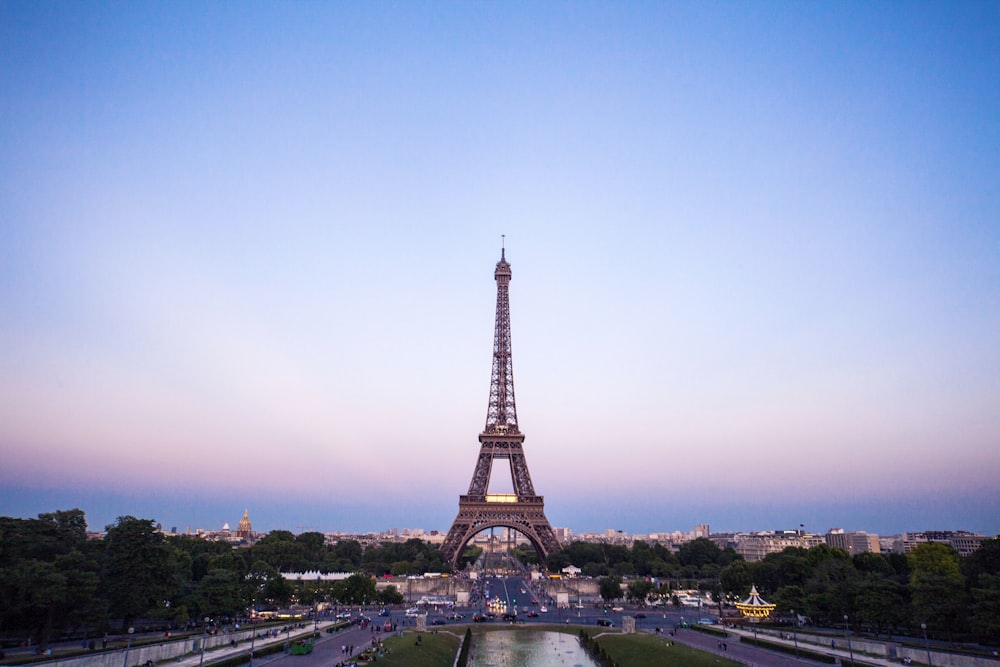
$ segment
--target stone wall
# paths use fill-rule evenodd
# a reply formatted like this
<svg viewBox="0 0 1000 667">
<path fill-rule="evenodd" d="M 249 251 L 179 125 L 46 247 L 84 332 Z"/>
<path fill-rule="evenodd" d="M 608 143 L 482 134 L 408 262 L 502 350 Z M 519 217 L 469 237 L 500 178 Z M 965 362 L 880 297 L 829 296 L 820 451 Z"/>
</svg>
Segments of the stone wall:
<svg viewBox="0 0 1000 667">
<path fill-rule="evenodd" d="M 45 667 L 132 667 L 144 665 L 148 661 L 155 663 L 167 660 L 172 660 L 193 653 L 201 651 L 203 636 L 198 636 L 146 646 L 131 647 L 126 658 L 124 649 L 109 651 L 102 651 L 87 655 L 36 663 Z M 209 651 L 214 648 L 228 644 L 245 642 L 249 644 L 250 638 L 250 630 L 241 630 L 232 632 L 221 632 L 216 635 L 210 635 L 205 638 L 205 648 Z"/>
</svg>

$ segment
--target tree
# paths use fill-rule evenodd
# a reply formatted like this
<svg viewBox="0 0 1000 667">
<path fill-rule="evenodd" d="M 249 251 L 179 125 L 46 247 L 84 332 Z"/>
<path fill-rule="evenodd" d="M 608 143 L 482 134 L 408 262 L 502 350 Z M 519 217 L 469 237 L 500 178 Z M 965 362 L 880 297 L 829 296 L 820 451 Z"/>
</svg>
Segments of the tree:
<svg viewBox="0 0 1000 667">
<path fill-rule="evenodd" d="M 889 578 L 869 576 L 859 584 L 854 601 L 854 615 L 860 623 L 874 631 L 877 637 L 883 631 L 890 632 L 892 628 L 899 627 L 907 622 L 909 613 L 908 591 L 905 586 Z"/>
<path fill-rule="evenodd" d="M 61 540 L 70 543 L 66 546 L 83 544 L 86 540 L 86 531 L 87 525 L 84 511 L 77 508 L 70 510 L 60 510 L 50 513 L 43 513 L 38 515 L 39 520 L 53 525 L 56 529 Z"/>
<path fill-rule="evenodd" d="M 616 576 L 604 576 L 599 579 L 599 592 L 601 597 L 606 601 L 616 600 L 622 598 L 621 582 L 621 578 Z"/>
<path fill-rule="evenodd" d="M 742 599 L 748 595 L 753 581 L 749 564 L 743 560 L 737 560 L 724 567 L 720 572 L 719 577 L 723 592 L 727 594 L 734 595 Z"/>
<path fill-rule="evenodd" d="M 761 561 L 749 565 L 753 580 L 761 591 L 775 591 L 784 586 L 803 586 L 813 573 L 813 565 L 810 561 L 808 550 L 796 547 L 789 547 L 778 553 L 768 554 Z"/>
<path fill-rule="evenodd" d="M 960 570 L 958 554 L 950 545 L 933 542 L 917 545 L 909 555 L 911 577 L 910 586 L 915 621 L 924 623 L 935 632 L 943 631 L 950 636 L 955 632 L 963 629 L 966 606 L 965 580 Z"/>
<path fill-rule="evenodd" d="M 42 514 L 36 519 L 17 519 L 0 517 L 0 626 L 6 634 L 12 632 L 31 637 L 44 650 L 52 637 L 63 632 L 69 625 L 99 617 L 101 606 L 98 584 L 98 547 L 86 541 L 86 524 L 83 512 L 77 509 Z"/>
<path fill-rule="evenodd" d="M 639 604 L 644 603 L 650 594 L 654 590 L 654 586 L 652 582 L 643 579 L 630 582 L 627 587 L 627 591 L 626 595 L 628 599 L 634 603 Z"/>
<path fill-rule="evenodd" d="M 382 605 L 389 605 L 402 604 L 404 601 L 404 597 L 400 591 L 393 585 L 389 585 L 377 594 L 378 600 Z"/>
<path fill-rule="evenodd" d="M 682 566 L 690 566 L 694 568 L 696 572 L 701 570 L 705 565 L 718 563 L 722 553 L 718 546 L 708 538 L 701 537 L 694 540 L 682 544 L 678 550 L 677 556 Z"/>
<path fill-rule="evenodd" d="M 1000 575 L 984 574 L 977 577 L 978 585 L 971 590 L 972 601 L 970 627 L 980 638 L 987 639 L 1000 637 Z"/>
<path fill-rule="evenodd" d="M 242 607 L 239 591 L 239 581 L 236 574 L 233 570 L 220 568 L 213 568 L 199 581 L 196 597 L 198 605 L 198 615 L 217 616 L 235 615 Z"/>
<path fill-rule="evenodd" d="M 546 561 L 546 567 L 551 572 L 561 572 L 563 568 L 570 566 L 572 563 L 568 554 L 563 550 L 550 554 Z"/>
<path fill-rule="evenodd" d="M 840 550 L 831 550 L 823 545 L 810 550 L 810 555 L 814 550 L 822 548 L 822 558 L 817 559 L 812 575 L 804 587 L 805 593 L 805 614 L 815 619 L 820 619 L 828 623 L 839 623 L 844 615 L 852 612 L 852 602 L 860 577 L 846 553 Z"/>
<path fill-rule="evenodd" d="M 111 613 L 123 619 L 123 627 L 129 627 L 135 618 L 157 608 L 173 596 L 174 591 L 164 573 L 170 571 L 171 555 L 161 533 L 157 531 L 152 520 L 137 519 L 131 516 L 118 517 L 115 524 L 108 526 L 105 541 L 105 560 L 103 588 L 107 593 Z"/>
<path fill-rule="evenodd" d="M 377 599 L 375 584 L 371 577 L 363 574 L 355 574 L 338 583 L 334 590 L 334 594 L 337 600 L 343 604 L 366 604 L 371 603 Z"/>
</svg>

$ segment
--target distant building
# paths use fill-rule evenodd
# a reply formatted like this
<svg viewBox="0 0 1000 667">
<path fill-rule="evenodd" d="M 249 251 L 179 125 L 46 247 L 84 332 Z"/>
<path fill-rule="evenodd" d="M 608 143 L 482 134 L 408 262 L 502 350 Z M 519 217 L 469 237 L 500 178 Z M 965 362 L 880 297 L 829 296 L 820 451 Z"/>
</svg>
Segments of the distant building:
<svg viewBox="0 0 1000 667">
<path fill-rule="evenodd" d="M 965 531 L 926 531 L 922 532 L 904 532 L 893 543 L 893 552 L 898 553 L 908 553 L 921 544 L 934 542 L 947 544 L 953 547 L 960 556 L 966 556 L 978 550 L 984 540 L 991 539 L 976 533 L 972 533 Z"/>
<path fill-rule="evenodd" d="M 568 545 L 572 541 L 573 537 L 573 533 L 571 529 L 567 528 L 553 528 L 556 538 L 564 545 Z"/>
<path fill-rule="evenodd" d="M 772 553 L 779 553 L 789 547 L 809 549 L 825 542 L 824 536 L 806 534 L 798 530 L 781 530 L 777 531 L 752 533 L 738 533 L 728 536 L 726 546 L 733 546 L 736 552 L 748 562 L 757 562 Z M 720 543 L 719 536 L 712 536 L 713 542 Z"/>
<path fill-rule="evenodd" d="M 878 535 L 869 534 L 864 531 L 846 532 L 839 528 L 833 528 L 825 535 L 825 542 L 829 547 L 841 549 L 851 555 L 870 552 L 879 553 L 881 549 Z"/>
<path fill-rule="evenodd" d="M 248 540 L 252 539 L 252 526 L 248 516 L 248 509 L 245 510 L 244 514 L 238 525 L 236 536 L 242 540 Z"/>
</svg>

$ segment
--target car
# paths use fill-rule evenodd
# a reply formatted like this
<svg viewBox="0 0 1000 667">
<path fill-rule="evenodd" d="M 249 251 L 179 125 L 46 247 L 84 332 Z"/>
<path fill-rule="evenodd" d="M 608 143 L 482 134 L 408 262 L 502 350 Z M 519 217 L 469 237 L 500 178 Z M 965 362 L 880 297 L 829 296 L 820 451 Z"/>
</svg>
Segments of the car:
<svg viewBox="0 0 1000 667">
<path fill-rule="evenodd" d="M 539 612 L 532 610 L 527 612 L 526 616 L 529 618 L 535 618 L 539 616 Z"/>
<path fill-rule="evenodd" d="M 704 618 L 699 619 L 698 623 L 704 625 L 713 625 L 715 624 L 715 620 L 711 618 L 706 617 Z"/>
<path fill-rule="evenodd" d="M 415 608 L 410 608 L 405 611 L 405 616 L 410 618 L 414 618 L 420 615 L 419 609 Z"/>
<path fill-rule="evenodd" d="M 449 614 L 446 618 L 450 620 L 461 620 L 465 617 L 463 615 L 458 613 L 452 612 L 453 613 Z"/>
<path fill-rule="evenodd" d="M 538 604 L 538 600 L 533 598 L 531 601 L 531 604 L 536 605 Z"/>
<path fill-rule="evenodd" d="M 379 612 L 379 616 L 382 617 L 389 617 L 391 612 L 387 609 L 381 609 Z"/>
<path fill-rule="evenodd" d="M 644 619 L 648 616 L 646 614 L 642 613 L 638 613 L 634 615 L 636 619 Z"/>
<path fill-rule="evenodd" d="M 548 611 L 547 607 L 543 605 L 544 606 L 541 606 L 539 610 L 541 613 L 545 613 Z"/>
<path fill-rule="evenodd" d="M 384 623 L 383 630 L 385 632 L 391 632 L 393 629 L 392 623 L 388 621 Z"/>
<path fill-rule="evenodd" d="M 352 616 L 353 615 L 349 612 L 341 612 L 336 615 L 336 619 L 339 620 L 349 620 Z"/>
<path fill-rule="evenodd" d="M 623 611 L 623 607 L 617 606 L 616 607 L 612 607 L 611 611 L 614 612 L 621 612 Z"/>
<path fill-rule="evenodd" d="M 601 618 L 603 619 L 597 619 L 596 623 L 600 626 L 605 627 L 614 627 L 612 622 L 609 620 L 605 619 Z"/>
<path fill-rule="evenodd" d="M 445 625 L 446 623 L 445 619 L 438 617 L 440 618 L 434 618 L 431 622 L 432 625 Z"/>
</svg>

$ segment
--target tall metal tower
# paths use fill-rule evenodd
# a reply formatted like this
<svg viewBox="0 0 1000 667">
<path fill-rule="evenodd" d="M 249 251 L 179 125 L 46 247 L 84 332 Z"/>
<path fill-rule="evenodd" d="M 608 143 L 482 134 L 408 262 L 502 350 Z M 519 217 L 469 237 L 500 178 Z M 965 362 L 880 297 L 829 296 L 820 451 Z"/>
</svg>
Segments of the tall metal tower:
<svg viewBox="0 0 1000 667">
<path fill-rule="evenodd" d="M 467 494 L 459 497 L 459 512 L 442 546 L 442 553 L 446 561 L 455 567 L 465 545 L 478 533 L 492 527 L 510 527 L 527 537 L 543 561 L 561 547 L 544 513 L 543 497 L 535 494 L 522 446 L 525 436 L 518 428 L 514 392 L 511 347 L 511 336 L 508 289 L 511 278 L 511 269 L 502 247 L 501 260 L 496 264 L 495 277 L 497 285 L 496 317 L 490 395 L 485 428 L 479 436 L 480 448 L 478 459 Z M 514 494 L 487 494 L 493 463 L 496 459 L 509 459 Z"/>
</svg>

